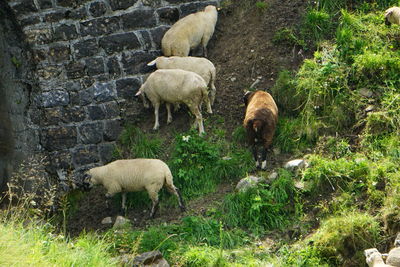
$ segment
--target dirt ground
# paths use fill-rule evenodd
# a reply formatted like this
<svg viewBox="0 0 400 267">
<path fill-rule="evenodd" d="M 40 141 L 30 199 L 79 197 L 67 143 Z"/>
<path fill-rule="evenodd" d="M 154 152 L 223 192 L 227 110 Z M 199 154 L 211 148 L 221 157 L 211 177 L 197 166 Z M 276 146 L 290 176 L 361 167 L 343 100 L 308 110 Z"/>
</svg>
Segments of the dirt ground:
<svg viewBox="0 0 400 267">
<path fill-rule="evenodd" d="M 206 132 L 222 120 L 212 120 L 212 116 L 223 118 L 223 125 L 229 134 L 242 123 L 244 112 L 244 106 L 242 100 L 243 94 L 258 78 L 259 82 L 253 88 L 268 91 L 274 84 L 280 69 L 296 70 L 307 55 L 300 51 L 298 47 L 290 47 L 284 44 L 274 44 L 272 40 L 276 32 L 283 28 L 295 28 L 300 23 L 302 15 L 308 2 L 301 0 L 266 0 L 267 7 L 263 9 L 255 6 L 255 1 L 236 1 L 220 11 L 216 30 L 208 46 L 209 59 L 214 63 L 217 69 L 217 95 L 212 115 L 203 115 L 210 122 L 206 124 Z M 77 211 L 70 219 L 68 224 L 70 233 L 74 236 L 84 229 L 88 231 L 95 230 L 103 230 L 109 227 L 101 225 L 101 220 L 109 215 L 115 217 L 118 213 L 117 206 L 109 210 L 105 205 L 104 189 L 97 188 L 81 200 Z M 233 185 L 229 184 L 221 184 L 216 192 L 187 203 L 188 212 L 181 214 L 178 207 L 167 210 L 160 210 L 156 219 L 150 221 L 149 216 L 150 199 L 148 207 L 138 207 L 130 210 L 127 216 L 133 223 L 135 227 L 142 228 L 149 224 L 158 224 L 162 222 L 173 222 L 186 214 L 201 213 L 214 203 L 220 201 L 225 194 L 232 191 Z M 189 130 L 189 116 L 186 111 L 182 109 L 174 115 L 174 121 L 167 127 L 165 110 L 160 112 L 160 136 L 173 137 L 175 133 Z M 149 119 L 138 126 L 145 131 L 151 131 L 154 121 Z M 279 160 L 274 159 L 275 166 L 287 156 L 281 155 Z M 151 119 L 152 111 L 148 111 Z"/>
</svg>

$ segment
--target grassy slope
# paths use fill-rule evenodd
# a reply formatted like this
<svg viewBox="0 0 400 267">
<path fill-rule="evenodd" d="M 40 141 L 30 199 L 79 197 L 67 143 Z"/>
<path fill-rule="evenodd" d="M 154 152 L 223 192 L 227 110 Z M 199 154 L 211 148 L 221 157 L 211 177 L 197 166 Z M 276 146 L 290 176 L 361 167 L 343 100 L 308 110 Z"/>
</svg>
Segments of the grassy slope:
<svg viewBox="0 0 400 267">
<path fill-rule="evenodd" d="M 79 263 L 81 255 L 86 263 L 99 261 L 112 264 L 111 256 L 126 253 L 134 254 L 159 248 L 173 266 L 258 266 L 269 263 L 279 266 L 359 266 L 365 261 L 361 251 L 370 247 L 377 247 L 383 251 L 387 250 L 399 228 L 400 178 L 398 162 L 400 158 L 399 118 L 400 108 L 400 26 L 385 27 L 381 12 L 396 1 L 365 2 L 361 1 L 321 1 L 310 8 L 301 27 L 297 29 L 283 29 L 291 35 L 277 33 L 276 38 L 302 45 L 306 48 L 316 47 L 314 58 L 305 61 L 298 73 L 282 72 L 272 92 L 281 108 L 282 114 L 274 145 L 285 152 L 314 151 L 307 155 L 311 167 L 296 175 L 279 169 L 279 178 L 273 184 L 260 187 L 243 194 L 235 193 L 227 195 L 224 201 L 203 215 L 188 216 L 176 223 L 150 226 L 140 230 L 125 229 L 109 232 L 99 239 L 84 236 L 71 242 L 50 238 L 43 227 L 23 229 L 19 224 L 3 224 L 0 229 L 0 244 L 12 244 L 0 246 L 1 260 L 8 265 L 20 258 L 36 265 L 47 263 L 58 265 L 70 265 L 72 260 Z M 177 135 L 169 163 L 179 186 L 183 187 L 186 200 L 212 191 L 223 179 L 237 180 L 250 169 L 249 154 L 225 140 L 226 133 L 216 128 L 207 139 L 197 138 L 193 132 Z M 133 129 L 126 131 L 124 147 L 134 147 L 136 151 L 118 152 L 160 156 L 162 142 L 144 138 L 132 139 Z M 243 130 L 237 129 L 232 138 L 235 144 L 243 140 Z M 173 200 L 165 196 L 164 206 L 174 205 Z M 304 186 L 296 188 L 294 181 L 301 182 Z M 15 252 L 18 247 L 31 253 Z M 77 253 L 80 255 L 59 257 L 70 253 Z M 104 247 L 102 238 L 111 246 Z M 227 155 L 231 160 L 221 160 Z M 276 242 L 271 246 L 271 237 Z"/>
</svg>

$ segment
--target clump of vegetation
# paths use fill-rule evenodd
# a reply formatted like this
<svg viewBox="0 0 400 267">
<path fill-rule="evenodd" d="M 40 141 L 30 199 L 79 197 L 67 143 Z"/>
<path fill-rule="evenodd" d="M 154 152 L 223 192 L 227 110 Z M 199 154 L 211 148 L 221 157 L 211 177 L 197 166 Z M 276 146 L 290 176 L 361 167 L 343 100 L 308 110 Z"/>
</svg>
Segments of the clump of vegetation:
<svg viewBox="0 0 400 267">
<path fill-rule="evenodd" d="M 174 147 L 171 158 L 169 162 L 170 167 L 174 176 L 175 185 L 182 190 L 184 196 L 189 197 L 194 197 L 214 190 L 217 184 L 227 180 L 241 177 L 251 170 L 253 165 L 251 155 L 248 151 L 238 148 L 232 148 L 228 154 L 222 154 L 226 145 L 224 141 L 213 143 L 202 137 L 199 137 L 194 131 L 183 134 L 178 134 L 175 139 Z"/>
<path fill-rule="evenodd" d="M 155 134 L 147 134 L 143 132 L 137 127 L 133 125 L 127 125 L 122 132 L 119 138 L 119 144 L 114 153 L 114 158 L 159 158 L 161 151 L 163 140 Z"/>
<path fill-rule="evenodd" d="M 378 221 L 371 215 L 363 213 L 353 213 L 351 212 L 341 216 L 331 218 L 323 222 L 321 226 L 315 234 L 308 240 L 323 258 L 328 259 L 330 263 L 336 266 L 341 265 L 347 265 L 352 262 L 359 263 L 363 262 L 365 258 L 363 254 L 363 251 L 368 248 L 376 247 L 381 237 L 381 228 Z"/>
<path fill-rule="evenodd" d="M 294 184 L 292 175 L 288 172 L 280 169 L 279 176 L 270 186 L 261 184 L 244 192 L 235 193 L 227 195 L 223 204 L 223 217 L 227 224 L 232 227 L 245 227 L 250 230 L 255 232 L 266 229 L 280 229 L 287 225 L 289 221 L 292 221 L 296 214 L 296 197 L 297 193 Z"/>
</svg>

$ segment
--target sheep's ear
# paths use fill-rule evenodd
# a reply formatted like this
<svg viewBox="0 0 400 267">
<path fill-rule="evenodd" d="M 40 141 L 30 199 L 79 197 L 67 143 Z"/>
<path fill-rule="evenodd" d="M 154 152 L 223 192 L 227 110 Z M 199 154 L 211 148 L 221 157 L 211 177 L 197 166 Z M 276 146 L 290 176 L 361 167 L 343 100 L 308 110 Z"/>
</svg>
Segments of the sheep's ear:
<svg viewBox="0 0 400 267">
<path fill-rule="evenodd" d="M 249 91 L 248 91 L 244 94 L 243 99 L 243 100 L 246 106 L 247 106 L 248 102 L 250 98 L 254 93 L 255 92 Z"/>
<path fill-rule="evenodd" d="M 158 59 L 154 59 L 154 60 L 148 63 L 147 66 L 152 66 L 156 65 L 156 60 Z"/>
</svg>

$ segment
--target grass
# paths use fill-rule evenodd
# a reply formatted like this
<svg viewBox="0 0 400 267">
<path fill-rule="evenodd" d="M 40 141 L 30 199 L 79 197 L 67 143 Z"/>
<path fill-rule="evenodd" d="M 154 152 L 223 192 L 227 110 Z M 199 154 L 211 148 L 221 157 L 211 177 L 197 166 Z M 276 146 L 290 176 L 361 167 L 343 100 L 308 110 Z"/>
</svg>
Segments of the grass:
<svg viewBox="0 0 400 267">
<path fill-rule="evenodd" d="M 104 242 L 101 237 L 93 235 L 83 235 L 76 239 L 67 241 L 67 239 L 63 236 L 52 234 L 51 227 L 45 224 L 23 224 L 17 221 L 10 221 L 0 224 L 0 265 L 3 266 L 94 266 L 117 266 L 117 262 L 111 256 L 107 251 L 109 245 Z"/>
</svg>

